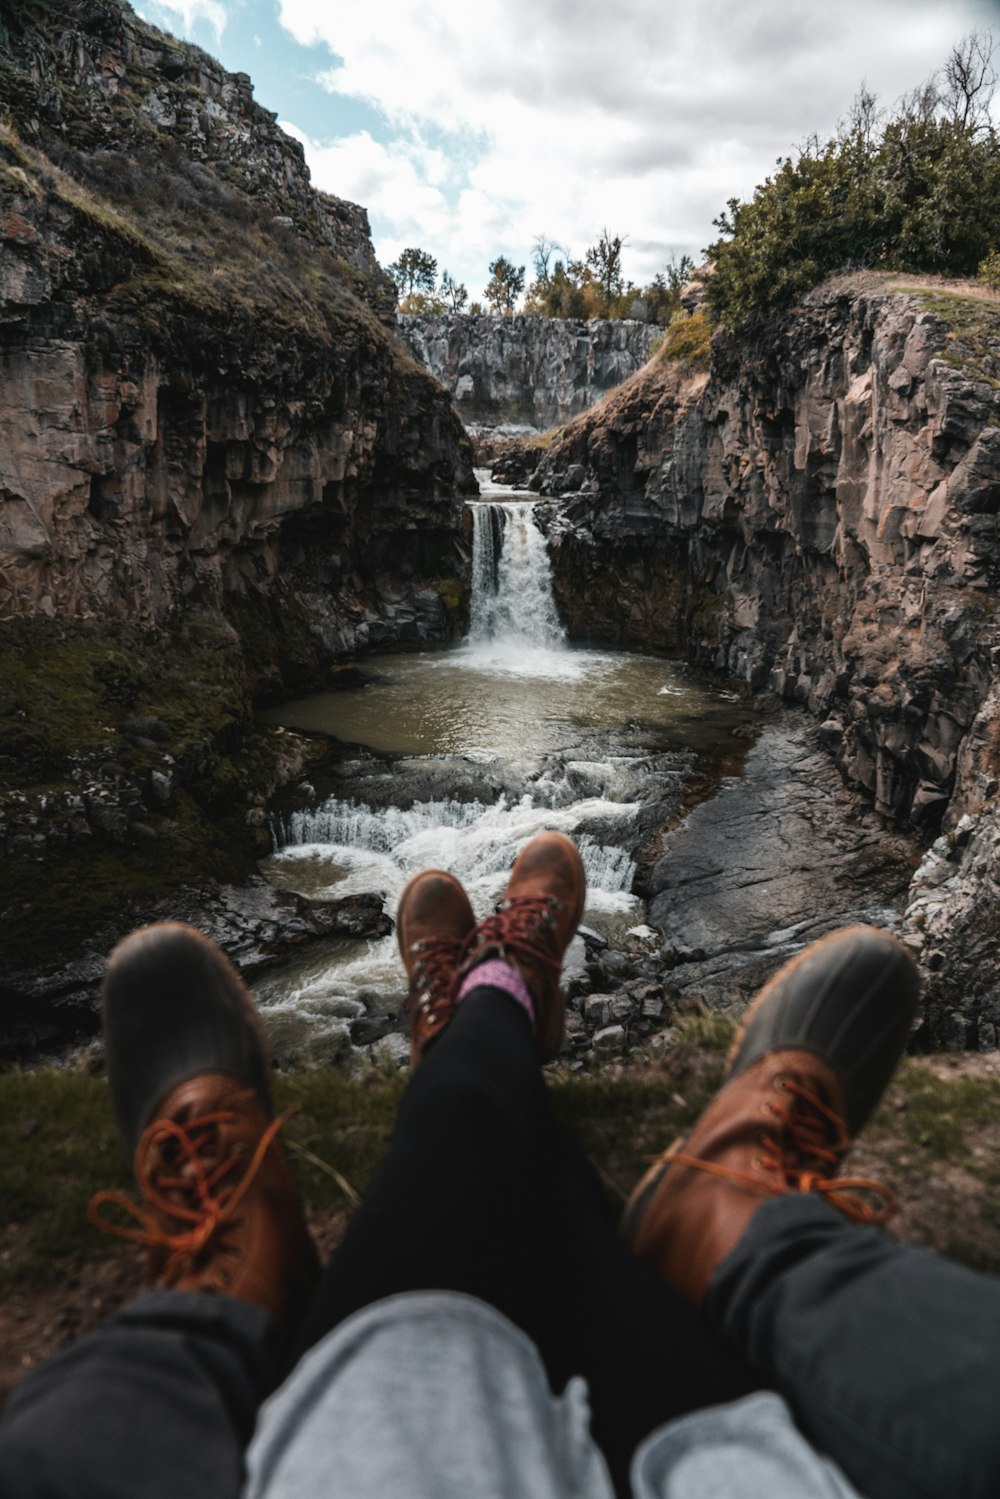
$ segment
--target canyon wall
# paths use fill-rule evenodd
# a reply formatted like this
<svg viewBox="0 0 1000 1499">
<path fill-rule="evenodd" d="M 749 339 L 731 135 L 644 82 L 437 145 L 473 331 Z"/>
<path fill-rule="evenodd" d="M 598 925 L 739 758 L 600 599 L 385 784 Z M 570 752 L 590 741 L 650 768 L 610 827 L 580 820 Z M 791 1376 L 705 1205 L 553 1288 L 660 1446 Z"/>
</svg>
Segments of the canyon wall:
<svg viewBox="0 0 1000 1499">
<path fill-rule="evenodd" d="M 653 342 L 663 334 L 656 326 L 634 321 L 549 319 L 524 317 L 452 315 L 400 315 L 399 329 L 415 358 L 449 390 L 464 421 L 474 425 L 522 424 L 543 430 L 563 423 L 588 408 L 636 372 L 647 361 Z"/>
<path fill-rule="evenodd" d="M 658 361 L 568 428 L 540 458 L 530 485 L 557 497 L 547 516 L 560 605 L 574 635 L 670 649 L 808 707 L 849 782 L 863 789 L 883 816 L 943 834 L 916 877 L 908 917 L 909 938 L 925 955 L 931 982 L 929 1008 L 939 1038 L 993 1047 L 1000 1036 L 1000 983 L 995 981 L 992 942 L 1000 914 L 1000 825 L 996 799 L 1000 769 L 1000 618 L 1000 306 L 975 291 L 892 290 L 870 277 L 810 295 L 785 321 L 749 344 L 716 334 L 708 375 Z"/>
<path fill-rule="evenodd" d="M 237 878 L 268 844 L 266 799 L 309 753 L 253 726 L 253 704 L 291 688 L 319 685 L 339 660 L 365 646 L 450 639 L 462 628 L 468 552 L 461 528 L 463 494 L 473 487 L 470 446 L 444 390 L 408 358 L 393 330 L 395 291 L 374 260 L 364 209 L 313 191 L 300 149 L 253 100 L 250 81 L 139 21 L 119 0 L 31 1 L 0 16 L 0 485 L 0 907 L 4 958 L 58 955 L 106 916 L 123 923 L 125 907 L 195 873 Z"/>
</svg>

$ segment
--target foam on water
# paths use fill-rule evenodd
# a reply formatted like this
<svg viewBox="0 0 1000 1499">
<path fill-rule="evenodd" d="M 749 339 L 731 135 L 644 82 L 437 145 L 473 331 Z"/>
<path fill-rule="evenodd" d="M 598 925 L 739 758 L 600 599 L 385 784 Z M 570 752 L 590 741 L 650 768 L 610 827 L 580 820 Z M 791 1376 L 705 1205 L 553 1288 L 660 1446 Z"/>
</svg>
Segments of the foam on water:
<svg viewBox="0 0 1000 1499">
<path fill-rule="evenodd" d="M 527 794 L 514 801 L 502 796 L 492 805 L 446 801 L 416 803 L 408 809 L 371 807 L 332 799 L 316 810 L 298 811 L 274 827 L 278 850 L 268 862 L 272 878 L 311 897 L 331 897 L 378 890 L 394 908 L 410 875 L 428 867 L 447 868 L 465 885 L 477 915 L 487 914 L 503 891 L 511 863 L 525 843 L 547 828 L 573 833 L 586 821 L 635 817 L 638 804 L 590 796 L 560 807 Z M 585 833 L 578 840 L 588 877 L 588 903 L 593 909 L 622 910 L 628 908 L 635 865 L 626 849 L 602 844 Z"/>
</svg>

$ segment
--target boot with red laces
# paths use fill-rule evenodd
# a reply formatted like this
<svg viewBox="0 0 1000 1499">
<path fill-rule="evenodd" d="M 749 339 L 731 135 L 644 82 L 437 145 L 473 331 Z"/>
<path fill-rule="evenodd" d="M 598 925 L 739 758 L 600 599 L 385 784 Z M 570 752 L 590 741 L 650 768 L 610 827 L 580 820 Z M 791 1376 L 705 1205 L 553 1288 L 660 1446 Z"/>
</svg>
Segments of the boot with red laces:
<svg viewBox="0 0 1000 1499">
<path fill-rule="evenodd" d="M 549 1061 L 558 1054 L 564 1037 L 565 1004 L 559 985 L 563 956 L 580 922 L 584 908 L 586 880 L 582 859 L 573 841 L 559 832 L 546 832 L 532 839 L 521 851 L 514 864 L 504 896 L 496 912 L 476 925 L 462 971 L 464 976 L 492 957 L 511 963 L 522 975 L 532 1000 L 536 1046 L 541 1062 Z"/>
<path fill-rule="evenodd" d="M 288 1116 L 274 1117 L 265 1042 L 253 1000 L 225 955 L 199 931 L 175 922 L 142 928 L 121 942 L 111 955 L 103 988 L 104 1034 L 110 1087 L 118 1125 L 135 1167 L 142 1205 L 110 1190 L 95 1195 L 89 1213 L 96 1227 L 146 1247 L 149 1283 L 158 1287 L 229 1295 L 265 1307 L 288 1333 L 315 1287 L 320 1264 L 277 1134 Z M 132 1225 L 104 1216 L 109 1205 L 125 1212 Z"/>
<path fill-rule="evenodd" d="M 411 878 L 399 901 L 396 920 L 397 943 L 409 981 L 407 1008 L 410 1018 L 411 1044 L 411 1065 L 416 1068 L 425 1050 L 451 1022 L 457 1002 L 456 976 L 475 926 L 475 916 L 461 883 L 450 874 L 437 870 L 426 870 Z"/>
<path fill-rule="evenodd" d="M 625 1213 L 624 1230 L 636 1252 L 695 1306 L 702 1304 L 716 1268 L 735 1246 L 761 1204 L 771 1197 L 813 1191 L 856 1222 L 882 1223 L 896 1208 L 889 1189 L 866 1178 L 839 1175 L 851 1143 L 877 1105 L 906 1046 L 919 998 L 918 970 L 904 946 L 875 928 L 858 926 L 837 931 L 811 945 L 779 970 L 748 1009 L 727 1061 L 728 1080 L 688 1136 L 655 1161 L 634 1192 Z"/>
</svg>

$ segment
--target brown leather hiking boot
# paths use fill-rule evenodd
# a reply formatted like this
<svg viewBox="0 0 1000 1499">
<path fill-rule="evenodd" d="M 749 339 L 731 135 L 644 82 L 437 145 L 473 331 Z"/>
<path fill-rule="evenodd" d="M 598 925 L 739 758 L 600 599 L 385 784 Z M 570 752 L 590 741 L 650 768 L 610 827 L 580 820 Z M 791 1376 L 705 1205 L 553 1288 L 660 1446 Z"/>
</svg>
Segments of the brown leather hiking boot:
<svg viewBox="0 0 1000 1499">
<path fill-rule="evenodd" d="M 464 888 L 451 874 L 436 870 L 425 870 L 411 879 L 400 897 L 396 920 L 397 943 L 410 982 L 407 1002 L 411 1031 L 411 1066 L 416 1067 L 426 1047 L 440 1034 L 452 1019 L 456 1007 L 457 973 L 475 925 L 475 917 Z"/>
<path fill-rule="evenodd" d="M 571 839 L 558 832 L 544 832 L 529 842 L 519 853 L 498 911 L 477 924 L 463 969 L 463 975 L 489 957 L 498 957 L 514 964 L 523 976 L 534 1002 L 536 1045 L 541 1061 L 549 1061 L 559 1053 L 564 1034 L 565 1004 L 559 985 L 563 955 L 578 926 L 583 913 L 587 880 L 579 851 Z"/>
<path fill-rule="evenodd" d="M 837 1175 L 852 1140 L 876 1106 L 905 1047 L 917 1005 L 919 985 L 916 967 L 906 949 L 888 934 L 869 927 L 851 927 L 822 938 L 784 965 L 749 1007 L 728 1057 L 728 1080 L 685 1141 L 679 1141 L 652 1165 L 629 1200 L 623 1227 L 636 1252 L 694 1305 L 702 1304 L 715 1269 L 732 1250 L 762 1202 L 773 1196 L 812 1190 L 858 1222 L 881 1222 L 896 1209 L 892 1193 L 875 1181 Z"/>
<path fill-rule="evenodd" d="M 273 1117 L 264 1039 L 252 999 L 226 955 L 198 931 L 180 924 L 166 923 L 138 930 L 117 946 L 110 959 L 103 992 L 105 1042 L 111 1088 L 119 1128 L 133 1157 L 143 1204 L 138 1206 L 118 1192 L 100 1192 L 91 1200 L 90 1219 L 98 1228 L 147 1247 L 149 1283 L 165 1288 L 227 1294 L 265 1307 L 288 1330 L 313 1290 L 320 1265 L 277 1134 L 288 1115 Z M 125 1211 L 138 1226 L 130 1227 L 103 1217 L 101 1209 L 110 1203 Z"/>
</svg>

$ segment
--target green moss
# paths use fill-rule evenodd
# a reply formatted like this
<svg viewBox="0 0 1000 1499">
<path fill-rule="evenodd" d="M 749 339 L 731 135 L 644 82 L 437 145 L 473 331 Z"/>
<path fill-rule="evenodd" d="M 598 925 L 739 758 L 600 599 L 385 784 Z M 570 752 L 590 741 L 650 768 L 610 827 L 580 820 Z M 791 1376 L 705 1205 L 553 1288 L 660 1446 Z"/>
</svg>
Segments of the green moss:
<svg viewBox="0 0 1000 1499">
<path fill-rule="evenodd" d="M 915 289 L 910 293 L 928 310 L 936 314 L 946 326 L 947 331 L 934 355 L 943 362 L 996 389 L 1000 389 L 1000 307 L 993 299 L 941 290 Z"/>
<path fill-rule="evenodd" d="M 68 639 L 41 624 L 21 623 L 0 629 L 0 801 L 16 834 L 26 806 L 58 848 L 58 858 L 24 848 L 0 861 L 0 906 L 7 956 L 29 962 L 58 958 L 107 922 L 162 895 L 170 886 L 213 876 L 230 880 L 245 873 L 249 862 L 244 821 L 247 788 L 254 781 L 252 749 L 244 745 L 238 769 L 231 757 L 249 713 L 242 658 L 234 637 L 210 648 L 203 635 L 165 650 L 161 641 L 120 643 L 96 636 Z M 171 754 L 183 783 L 169 807 L 147 806 L 141 818 L 156 833 L 156 841 L 115 844 L 96 831 L 88 835 L 83 809 L 70 813 L 68 798 L 82 799 L 92 785 L 106 785 L 117 794 L 130 787 L 142 799 L 152 769 L 164 769 L 163 752 Z M 138 744 L 124 726 L 136 715 L 159 720 L 167 737 L 151 749 Z"/>
</svg>

